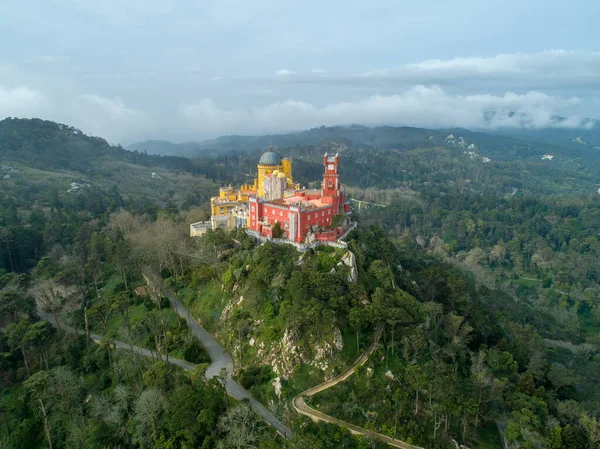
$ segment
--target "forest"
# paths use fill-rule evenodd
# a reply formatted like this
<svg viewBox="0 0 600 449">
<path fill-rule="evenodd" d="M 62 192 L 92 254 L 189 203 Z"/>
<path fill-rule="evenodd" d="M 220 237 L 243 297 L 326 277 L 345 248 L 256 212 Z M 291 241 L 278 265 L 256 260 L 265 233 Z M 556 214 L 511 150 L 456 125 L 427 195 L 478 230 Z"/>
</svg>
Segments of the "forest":
<svg viewBox="0 0 600 449">
<path fill-rule="evenodd" d="M 599 240 L 600 213 L 595 171 L 575 155 L 549 162 L 540 158 L 546 148 L 536 147 L 520 161 L 517 147 L 507 148 L 504 160 L 494 160 L 496 148 L 477 141 L 476 157 L 451 142 L 425 140 L 383 149 L 366 143 L 295 144 L 279 151 L 294 158 L 295 177 L 301 184 L 318 186 L 325 149 L 341 151 L 342 182 L 354 200 L 367 202 L 352 214 L 360 226 L 348 236 L 348 249 L 355 255 L 358 279 L 352 283 L 346 266 L 339 263 L 345 251 L 326 247 L 303 254 L 286 245 L 257 244 L 242 233 L 211 232 L 199 239 L 188 238 L 188 223 L 207 219 L 208 201 L 220 184 L 243 181 L 254 172 L 258 151 L 246 150 L 193 159 L 132 153 L 64 126 L 41 121 L 0 121 L 0 162 L 9 177 L 3 179 L 0 207 L 0 289 L 2 388 L 0 399 L 0 447 L 13 448 L 377 448 L 385 445 L 330 424 L 316 424 L 296 413 L 291 404 L 295 395 L 344 370 L 381 333 L 373 356 L 346 381 L 310 398 L 310 406 L 350 423 L 427 448 L 453 448 L 455 443 L 472 448 L 600 448 L 598 415 L 600 367 Z M 227 397 L 221 378 L 204 379 L 209 357 L 165 298 L 150 293 L 141 273 L 147 265 L 156 270 L 198 321 L 227 347 L 236 362 L 235 378 L 295 434 L 290 442 L 278 437 L 246 403 Z M 156 357 L 144 358 L 114 346 L 114 341 L 152 350 Z M 162 360 L 169 356 L 193 363 L 196 369 L 185 371 Z M 69 192 L 71 181 L 92 186 Z"/>
</svg>

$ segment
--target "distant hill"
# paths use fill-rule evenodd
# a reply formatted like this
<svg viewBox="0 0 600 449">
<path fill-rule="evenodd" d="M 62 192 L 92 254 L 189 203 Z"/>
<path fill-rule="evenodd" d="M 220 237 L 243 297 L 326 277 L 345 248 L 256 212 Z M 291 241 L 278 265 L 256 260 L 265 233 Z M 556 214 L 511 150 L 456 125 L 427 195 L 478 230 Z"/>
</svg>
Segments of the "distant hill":
<svg viewBox="0 0 600 449">
<path fill-rule="evenodd" d="M 303 185 L 318 184 L 322 173 L 322 156 L 325 151 L 343 151 L 343 167 L 340 180 L 350 189 L 411 189 L 418 192 L 430 189 L 441 194 L 448 194 L 457 188 L 499 196 L 526 196 L 578 194 L 595 194 L 600 184 L 600 152 L 587 144 L 568 140 L 564 143 L 544 142 L 458 128 L 430 130 L 421 128 L 384 126 L 372 128 L 358 125 L 350 126 L 320 127 L 300 132 L 278 135 L 254 136 L 226 136 L 208 141 L 169 147 L 196 149 L 187 154 L 199 163 L 212 164 L 214 179 L 226 184 L 238 184 L 252 179 L 259 155 L 271 144 L 279 151 L 294 159 L 294 177 Z"/>
<path fill-rule="evenodd" d="M 151 156 L 134 151 L 129 151 L 119 146 L 110 145 L 107 141 L 99 137 L 89 136 L 74 127 L 40 119 L 20 119 L 8 118 L 0 122 L 0 160 L 20 161 L 32 167 L 46 169 L 67 169 L 86 173 L 93 169 L 97 160 L 102 159 L 111 159 L 140 165 L 157 166 L 162 166 L 166 168 L 183 170 L 193 172 L 193 166 L 189 160 L 181 157 L 169 157 Z"/>
<path fill-rule="evenodd" d="M 520 129 L 502 129 L 491 132 L 474 131 L 458 128 L 432 130 L 423 128 L 386 126 L 378 127 L 368 127 L 357 125 L 329 127 L 320 127 L 294 133 L 259 136 L 225 136 L 212 140 L 175 144 L 164 141 L 151 141 L 141 142 L 131 145 L 129 149 L 139 151 L 145 151 L 152 154 L 183 155 L 190 157 L 213 156 L 233 151 L 258 152 L 271 145 L 281 149 L 310 145 L 323 145 L 329 142 L 334 142 L 353 147 L 363 147 L 375 149 L 405 149 L 426 148 L 436 146 L 451 146 L 447 140 L 448 135 L 460 137 L 475 145 L 488 156 L 498 160 L 505 160 L 539 158 L 548 153 L 556 155 L 579 158 L 593 164 L 600 163 L 599 153 L 594 147 L 596 142 L 600 145 L 600 123 L 589 121 L 589 126 L 598 126 L 598 128 L 586 129 L 551 128 L 534 130 Z M 583 142 L 575 141 L 580 135 Z"/>
<path fill-rule="evenodd" d="M 168 141 L 160 140 L 149 140 L 147 141 L 137 142 L 127 147 L 127 150 L 154 155 L 177 156 L 181 156 L 185 157 L 206 155 L 207 156 L 216 156 L 221 150 L 212 148 L 205 142 L 189 142 L 177 144 Z"/>
<path fill-rule="evenodd" d="M 588 124 L 593 127 L 589 129 L 585 128 L 545 128 L 539 129 L 513 128 L 501 129 L 487 132 L 494 134 L 513 137 L 518 139 L 548 143 L 574 148 L 585 146 L 596 150 L 600 150 L 600 121 L 592 121 Z"/>
<path fill-rule="evenodd" d="M 390 148 L 400 143 L 413 146 L 425 143 L 433 131 L 425 129 L 406 127 L 383 127 L 371 128 L 359 125 L 349 125 L 351 126 L 321 127 L 308 130 L 285 134 L 275 134 L 260 136 L 248 136 L 230 135 L 211 140 L 175 144 L 165 141 L 145 141 L 132 144 L 127 149 L 153 154 L 180 155 L 194 157 L 213 155 L 231 151 L 250 151 L 264 149 L 272 145 L 279 148 L 287 148 L 299 145 L 318 145 L 333 141 L 354 146 L 364 146 L 380 148 Z"/>
<path fill-rule="evenodd" d="M 4 194 L 11 193 L 16 197 L 24 197 L 33 192 L 31 199 L 43 194 L 44 190 L 55 189 L 62 194 L 90 191 L 105 192 L 116 186 L 125 197 L 142 197 L 162 202 L 169 198 L 174 198 L 183 204 L 184 198 L 177 198 L 182 183 L 189 183 L 188 193 L 196 191 L 197 199 L 186 199 L 188 204 L 197 204 L 212 192 L 197 188 L 207 181 L 198 175 L 205 173 L 204 167 L 182 157 L 152 155 L 126 150 L 119 146 L 112 146 L 105 139 L 86 135 L 76 128 L 54 122 L 37 119 L 7 119 L 0 121 L 0 180 Z"/>
</svg>

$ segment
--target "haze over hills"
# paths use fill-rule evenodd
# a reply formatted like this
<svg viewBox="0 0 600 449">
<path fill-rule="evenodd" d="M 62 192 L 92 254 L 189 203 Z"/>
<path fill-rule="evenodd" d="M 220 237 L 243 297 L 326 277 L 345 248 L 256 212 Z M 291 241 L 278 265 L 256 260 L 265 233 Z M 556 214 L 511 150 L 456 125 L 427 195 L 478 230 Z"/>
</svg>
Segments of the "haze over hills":
<svg viewBox="0 0 600 449">
<path fill-rule="evenodd" d="M 460 136 L 484 150 L 489 151 L 496 159 L 525 158 L 551 153 L 562 154 L 572 157 L 580 157 L 596 165 L 600 160 L 594 147 L 600 147 L 600 121 L 586 119 L 584 128 L 559 127 L 558 123 L 567 119 L 556 117 L 557 127 L 536 129 L 532 128 L 501 128 L 494 130 L 469 130 L 460 128 L 434 129 L 389 126 L 369 127 L 358 125 L 327 127 L 323 126 L 293 133 L 256 136 L 229 135 L 210 140 L 182 143 L 178 144 L 166 141 L 144 141 L 131 144 L 128 149 L 150 154 L 179 155 L 188 157 L 211 156 L 230 151 L 258 151 L 271 145 L 275 147 L 284 148 L 300 145 L 319 145 L 333 141 L 353 146 L 380 149 L 428 147 L 436 145 L 443 146 L 447 144 L 447 137 L 451 135 Z"/>
</svg>

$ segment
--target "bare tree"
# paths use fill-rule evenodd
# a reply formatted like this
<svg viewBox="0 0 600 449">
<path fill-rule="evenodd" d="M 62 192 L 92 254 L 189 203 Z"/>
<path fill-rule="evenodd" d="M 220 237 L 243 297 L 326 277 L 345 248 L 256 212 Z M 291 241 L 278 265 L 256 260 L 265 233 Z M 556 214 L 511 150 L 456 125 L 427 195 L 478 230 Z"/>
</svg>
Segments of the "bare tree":
<svg viewBox="0 0 600 449">
<path fill-rule="evenodd" d="M 62 332 L 60 324 L 60 319 L 61 315 L 75 311 L 78 307 L 75 288 L 62 285 L 51 279 L 39 279 L 35 281 L 35 285 L 31 288 L 30 292 L 35 299 L 38 310 L 49 313 L 54 317 L 58 329 Z"/>
<path fill-rule="evenodd" d="M 254 447 L 258 447 L 260 441 L 268 439 L 264 422 L 256 413 L 248 402 L 243 402 L 236 407 L 229 410 L 226 415 L 222 416 L 219 421 L 218 426 L 219 430 L 226 433 L 224 439 L 219 442 L 217 446 L 218 449 L 242 449 Z"/>
<path fill-rule="evenodd" d="M 41 371 L 34 374 L 25 381 L 23 385 L 28 392 L 31 398 L 41 412 L 44 428 L 44 432 L 46 436 L 49 448 L 49 449 L 53 449 L 51 434 L 49 410 L 50 404 L 50 395 L 48 387 L 48 381 L 51 374 L 47 371 Z"/>
<path fill-rule="evenodd" d="M 159 390 L 153 389 L 149 389 L 142 392 L 135 404 L 135 413 L 133 419 L 135 426 L 135 440 L 139 443 L 141 447 L 152 447 L 152 442 L 156 440 L 158 436 L 158 420 L 165 407 L 166 401 L 163 395 Z"/>
<path fill-rule="evenodd" d="M 62 409 L 66 411 L 71 421 L 76 417 L 74 415 L 81 411 L 80 407 L 75 407 L 80 389 L 81 386 L 78 377 L 67 366 L 57 366 L 51 370 L 51 381 L 49 384 L 50 394 L 58 399 L 58 402 Z"/>
</svg>

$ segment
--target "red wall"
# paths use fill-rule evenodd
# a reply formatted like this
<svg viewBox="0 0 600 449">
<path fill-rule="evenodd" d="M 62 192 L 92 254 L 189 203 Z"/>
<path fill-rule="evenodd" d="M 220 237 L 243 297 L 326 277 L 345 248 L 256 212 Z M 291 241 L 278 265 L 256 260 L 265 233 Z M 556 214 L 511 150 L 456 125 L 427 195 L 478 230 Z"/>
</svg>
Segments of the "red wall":
<svg viewBox="0 0 600 449">
<path fill-rule="evenodd" d="M 331 205 L 319 209 L 301 212 L 298 215 L 298 222 L 297 224 L 300 234 L 297 238 L 293 238 L 294 241 L 301 243 L 304 239 L 310 227 L 318 225 L 325 227 L 329 226 L 334 216 L 338 213 L 340 205 L 340 201 L 343 201 L 343 195 L 339 192 L 340 196 L 320 198 Z M 279 207 L 274 207 L 268 203 L 253 202 L 249 201 L 250 211 L 250 229 L 257 231 L 262 232 L 262 225 L 265 215 L 269 224 L 280 223 L 283 230 L 289 222 L 289 210 Z M 333 239 L 328 231 L 316 239 L 323 240 L 335 240 L 335 232 L 332 233 Z M 252 212 L 252 206 L 256 208 Z M 304 191 L 302 196 L 306 196 Z M 317 194 L 316 198 L 320 197 Z"/>
</svg>

